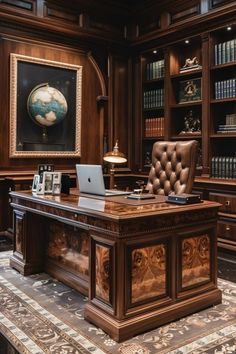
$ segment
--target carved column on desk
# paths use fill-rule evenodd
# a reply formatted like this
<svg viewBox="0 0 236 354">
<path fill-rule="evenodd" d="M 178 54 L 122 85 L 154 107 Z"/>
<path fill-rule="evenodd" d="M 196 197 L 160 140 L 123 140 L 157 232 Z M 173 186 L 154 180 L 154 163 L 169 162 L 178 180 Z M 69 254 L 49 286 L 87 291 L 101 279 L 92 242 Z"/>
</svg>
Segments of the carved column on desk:
<svg viewBox="0 0 236 354">
<path fill-rule="evenodd" d="M 89 296 L 91 300 L 91 302 L 100 307 L 105 307 L 108 313 L 114 314 L 115 310 L 114 308 L 116 287 L 114 283 L 115 276 L 114 272 L 115 270 L 114 266 L 115 256 L 115 242 L 108 240 L 103 239 L 101 235 L 95 235 L 92 231 L 91 235 L 90 267 L 91 271 L 90 284 L 90 292 Z"/>
<path fill-rule="evenodd" d="M 13 254 L 10 259 L 10 265 L 24 275 L 27 275 L 43 271 L 44 267 L 44 237 L 42 237 L 45 223 L 39 215 L 35 214 L 31 214 L 23 210 L 13 209 L 13 221 L 14 243 L 14 247 Z M 27 236 L 28 230 L 31 230 L 32 234 Z"/>
</svg>

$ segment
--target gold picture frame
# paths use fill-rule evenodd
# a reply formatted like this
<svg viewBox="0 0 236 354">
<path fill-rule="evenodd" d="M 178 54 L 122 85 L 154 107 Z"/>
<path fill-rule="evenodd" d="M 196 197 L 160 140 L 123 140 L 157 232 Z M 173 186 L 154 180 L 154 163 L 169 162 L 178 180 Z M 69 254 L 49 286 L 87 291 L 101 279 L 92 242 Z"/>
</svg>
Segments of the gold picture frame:
<svg viewBox="0 0 236 354">
<path fill-rule="evenodd" d="M 9 154 L 10 158 L 45 157 L 80 157 L 81 151 L 81 127 L 82 83 L 82 66 L 59 62 L 12 53 L 10 55 L 10 141 Z M 33 96 L 35 104 L 37 98 L 46 98 L 45 101 L 37 101 L 38 105 L 37 108 L 43 112 L 38 113 L 34 117 L 29 110 L 29 101 Z M 45 116 L 55 119 L 55 123 L 47 122 L 48 125 L 41 125 L 35 117 L 45 118 Z M 61 110 L 61 102 L 64 108 L 63 116 L 58 114 Z M 43 89 L 38 95 L 30 96 L 38 90 Z M 57 98 L 59 94 L 63 97 L 63 101 Z M 48 113 L 49 103 L 51 111 Z M 57 112 L 55 107 L 60 107 Z"/>
</svg>

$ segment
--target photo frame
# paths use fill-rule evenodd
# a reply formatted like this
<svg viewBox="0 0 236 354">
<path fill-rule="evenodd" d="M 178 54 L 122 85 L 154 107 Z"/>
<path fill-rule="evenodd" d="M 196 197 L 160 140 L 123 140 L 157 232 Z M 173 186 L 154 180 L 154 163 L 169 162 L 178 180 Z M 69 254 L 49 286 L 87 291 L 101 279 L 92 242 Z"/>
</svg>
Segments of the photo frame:
<svg viewBox="0 0 236 354">
<path fill-rule="evenodd" d="M 180 81 L 179 99 L 179 103 L 185 103 L 195 101 L 201 101 L 201 88 L 202 84 L 201 82 L 201 78 L 193 78 L 195 79 L 183 80 L 185 81 Z"/>
<path fill-rule="evenodd" d="M 33 179 L 32 186 L 32 192 L 36 192 L 37 191 L 37 187 L 40 182 L 40 175 L 36 174 L 35 174 Z"/>
<path fill-rule="evenodd" d="M 42 175 L 42 182 L 40 182 L 40 175 L 34 175 L 38 177 L 37 180 L 37 184 L 33 182 L 34 189 L 35 187 L 36 189 L 36 193 L 39 194 L 47 194 L 60 195 L 61 191 L 61 188 L 62 172 L 60 172 L 44 171 Z M 36 179 L 36 178 L 37 177 L 33 178 Z M 33 192 L 33 187 L 32 190 Z"/>
<path fill-rule="evenodd" d="M 42 183 L 43 178 L 43 174 L 45 171 L 49 172 L 53 172 L 54 170 L 54 165 L 52 164 L 39 164 L 38 167 L 38 174 L 40 178 L 40 183 Z"/>
<path fill-rule="evenodd" d="M 82 66 L 42 59 L 11 53 L 10 56 L 10 141 L 9 154 L 11 158 L 22 157 L 79 157 L 81 152 L 81 109 L 82 87 Z"/>
<path fill-rule="evenodd" d="M 52 194 L 53 182 L 53 176 L 54 172 L 43 172 L 43 179 L 42 183 L 44 188 L 44 193 L 47 194 Z"/>
<path fill-rule="evenodd" d="M 61 192 L 61 181 L 62 173 L 60 172 L 54 172 L 53 175 L 52 192 L 53 195 L 59 195 Z"/>
</svg>

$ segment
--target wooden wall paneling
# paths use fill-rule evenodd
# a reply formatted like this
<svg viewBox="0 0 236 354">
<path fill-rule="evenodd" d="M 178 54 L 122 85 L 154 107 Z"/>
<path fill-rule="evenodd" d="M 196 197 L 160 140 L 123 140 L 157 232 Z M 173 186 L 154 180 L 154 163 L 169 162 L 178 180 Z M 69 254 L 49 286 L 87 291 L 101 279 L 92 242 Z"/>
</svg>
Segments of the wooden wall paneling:
<svg viewBox="0 0 236 354">
<path fill-rule="evenodd" d="M 210 3 L 210 7 L 214 9 L 214 8 L 219 7 L 223 5 L 227 5 L 229 3 L 234 2 L 234 0 L 211 0 L 209 1 Z"/>
<path fill-rule="evenodd" d="M 194 6 L 191 6 L 191 5 L 187 8 L 178 12 L 172 13 L 171 18 L 171 23 L 175 23 L 179 21 L 183 20 L 192 16 L 197 15 L 200 13 L 200 8 L 199 3 Z"/>
<path fill-rule="evenodd" d="M 108 68 L 108 95 L 109 99 L 108 104 L 108 124 L 107 128 L 108 136 L 108 143 L 107 141 L 108 147 L 108 151 L 111 151 L 113 147 L 115 137 L 114 136 L 114 114 L 113 110 L 114 102 L 114 95 L 113 88 L 114 84 L 113 67 L 113 57 L 110 53 L 108 56 L 108 64 L 107 62 Z"/>
<path fill-rule="evenodd" d="M 0 178 L 0 196 L 1 194 L 0 201 L 0 236 L 6 230 L 7 230 L 8 212 L 8 191 L 6 182 L 4 178 Z"/>
<path fill-rule="evenodd" d="M 127 113 L 126 126 L 128 133 L 128 137 L 127 135 L 128 141 L 128 146 L 127 157 L 129 157 L 127 164 L 131 171 L 133 166 L 132 161 L 132 147 L 134 143 L 134 138 L 132 122 L 133 110 L 133 99 L 132 101 L 133 95 L 133 80 L 132 82 L 133 66 L 132 57 L 129 57 L 128 62 L 128 73 L 127 77 L 128 81 L 128 98 Z M 125 128 L 124 126 L 123 129 Z"/>
<path fill-rule="evenodd" d="M 209 130 L 210 102 L 210 74 L 209 70 L 210 64 L 209 60 L 210 56 L 209 50 L 209 35 L 203 33 L 202 38 L 202 175 L 209 175 Z"/>
<path fill-rule="evenodd" d="M 167 11 L 181 14 L 182 10 L 184 12 L 186 8 L 194 7 L 198 7 L 203 10 L 203 14 L 199 9 L 199 14 L 195 13 L 174 23 L 170 23 L 170 25 L 165 28 L 161 28 L 151 32 L 132 38 L 131 46 L 136 49 L 138 48 L 143 51 L 152 48 L 158 40 L 158 45 L 165 46 L 181 39 L 185 37 L 187 32 L 189 36 L 194 36 L 200 32 L 209 31 L 209 30 L 222 25 L 228 21 L 230 22 L 234 21 L 236 8 L 236 1 L 224 2 L 223 6 L 219 6 L 213 9 L 211 9 L 207 12 L 205 8 L 200 6 L 201 4 L 199 0 L 193 1 L 184 1 L 186 0 L 177 2 L 171 1 L 165 1 L 163 5 L 160 8 L 160 3 L 154 2 L 145 8 L 140 14 L 136 14 L 136 21 L 139 26 L 145 18 L 150 16 L 150 20 L 153 16 L 153 14 L 160 13 Z M 158 12 L 156 9 L 158 6 Z"/>
<path fill-rule="evenodd" d="M 20 12 L 34 15 L 36 14 L 37 0 L 13 0 L 15 1 L 9 0 L 1 0 L 1 7 L 2 7 L 11 11 L 18 12 L 18 13 Z"/>
<path fill-rule="evenodd" d="M 109 6 L 98 4 L 92 0 L 86 1 L 86 5 L 82 0 L 65 2 L 60 0 L 56 1 L 52 0 L 48 1 L 36 0 L 23 1 L 13 0 L 4 0 L 6 4 L 0 1 L 0 18 L 5 22 L 7 26 L 19 27 L 21 30 L 28 27 L 29 36 L 37 32 L 42 38 L 45 34 L 47 38 L 50 32 L 57 36 L 63 34 L 63 41 L 73 38 L 79 38 L 87 42 L 94 42 L 94 39 L 106 45 L 107 41 L 113 43 L 118 43 L 122 44 L 124 40 L 124 28 L 127 17 L 121 8 L 116 12 L 114 8 Z"/>
<path fill-rule="evenodd" d="M 89 96 L 96 102 L 86 103 L 91 104 L 94 110 L 92 115 L 90 117 L 90 122 L 87 126 L 87 129 L 83 130 L 90 134 L 89 141 L 95 138 L 95 144 L 86 143 L 84 146 L 86 150 L 85 156 L 87 152 L 87 158 L 84 160 L 90 163 L 102 163 L 102 159 L 104 150 L 103 144 L 105 115 L 104 104 L 106 105 L 107 93 L 106 84 L 105 80 L 104 75 L 97 64 L 93 56 L 89 53 L 88 58 L 91 68 L 88 72 L 90 76 L 85 81 L 88 86 L 86 92 L 91 92 L 92 88 L 94 91 L 94 96 Z M 92 76 L 96 76 L 97 77 L 96 84 L 94 88 L 91 86 Z M 99 97 L 103 97 L 103 105 L 99 104 Z M 83 159 L 80 160 L 83 161 Z"/>
<path fill-rule="evenodd" d="M 5 140 L 2 146 L 3 152 L 1 169 L 20 169 L 23 165 L 25 170 L 34 168 L 39 163 L 45 163 L 45 159 L 34 159 L 30 158 L 10 159 L 8 150 L 9 140 L 8 136 L 9 134 L 8 120 L 9 116 L 9 108 L 6 102 L 9 102 L 9 79 L 10 75 L 9 66 L 9 58 L 11 53 L 21 54 L 34 57 L 46 59 L 59 62 L 81 65 L 83 66 L 82 79 L 82 112 L 81 161 L 94 163 L 100 161 L 101 152 L 99 148 L 99 113 L 97 110 L 97 104 L 96 100 L 97 96 L 102 94 L 103 90 L 101 86 L 101 78 L 98 74 L 98 71 L 94 70 L 94 65 L 88 57 L 86 52 L 81 50 L 74 50 L 60 46 L 55 46 L 38 42 L 29 42 L 5 37 L 1 42 L 1 48 L 3 55 L 3 64 L 1 67 L 3 71 L 1 86 L 2 84 L 4 95 L 1 110 L 3 114 L 4 134 Z M 47 159 L 47 163 L 54 163 L 57 169 L 64 168 L 73 168 L 76 162 L 80 160 L 79 158 L 69 158 L 65 159 L 61 158 L 52 159 L 54 158 Z"/>
<path fill-rule="evenodd" d="M 44 18 L 46 18 L 50 20 L 58 21 L 62 21 L 71 25 L 79 26 L 79 22 L 80 12 L 78 11 L 74 11 L 72 7 L 72 9 L 63 7 L 56 4 L 52 3 L 49 1 L 45 1 L 44 4 L 44 13 L 43 11 Z"/>
<path fill-rule="evenodd" d="M 126 155 L 129 161 L 128 150 L 130 133 L 128 129 L 128 125 L 129 113 L 128 107 L 130 103 L 129 91 L 128 87 L 129 83 L 129 71 L 128 58 L 125 56 L 119 56 L 115 54 L 110 56 L 109 83 L 109 100 L 110 108 L 109 112 L 110 116 L 110 135 L 109 148 L 112 149 L 114 144 L 117 138 L 119 141 L 119 149 Z"/>
<path fill-rule="evenodd" d="M 141 170 L 140 158 L 142 154 L 142 144 L 140 144 L 142 137 L 142 105 L 143 100 L 141 87 L 142 87 L 141 81 L 142 75 L 142 67 L 141 58 L 138 54 L 133 57 L 133 69 L 132 78 L 133 86 L 132 107 L 133 109 L 131 133 L 134 137 L 133 139 L 132 152 L 132 170 L 137 172 L 137 171 Z"/>
<path fill-rule="evenodd" d="M 172 102 L 174 101 L 174 97 L 173 86 L 171 82 L 171 75 L 170 70 L 171 66 L 170 63 L 171 57 L 170 52 L 170 48 L 166 48 L 168 49 L 164 50 L 165 70 L 164 92 L 165 107 L 164 114 L 164 134 L 165 140 L 169 140 L 171 136 L 171 111 L 170 107 Z"/>
</svg>

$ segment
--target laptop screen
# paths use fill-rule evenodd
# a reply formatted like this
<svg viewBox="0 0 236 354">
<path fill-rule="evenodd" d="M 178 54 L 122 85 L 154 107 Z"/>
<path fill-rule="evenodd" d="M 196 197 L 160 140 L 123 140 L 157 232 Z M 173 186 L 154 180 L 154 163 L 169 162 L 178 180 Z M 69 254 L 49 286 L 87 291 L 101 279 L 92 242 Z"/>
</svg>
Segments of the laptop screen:
<svg viewBox="0 0 236 354">
<path fill-rule="evenodd" d="M 105 188 L 103 174 L 101 165 L 78 164 L 77 164 L 76 165 L 77 179 L 78 181 L 80 193 L 94 194 L 101 195 L 105 196 Z"/>
</svg>

